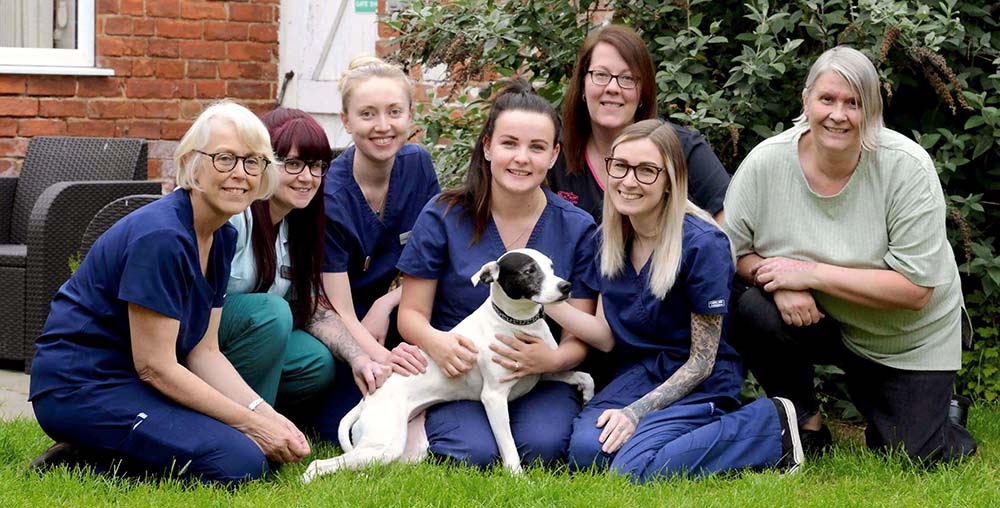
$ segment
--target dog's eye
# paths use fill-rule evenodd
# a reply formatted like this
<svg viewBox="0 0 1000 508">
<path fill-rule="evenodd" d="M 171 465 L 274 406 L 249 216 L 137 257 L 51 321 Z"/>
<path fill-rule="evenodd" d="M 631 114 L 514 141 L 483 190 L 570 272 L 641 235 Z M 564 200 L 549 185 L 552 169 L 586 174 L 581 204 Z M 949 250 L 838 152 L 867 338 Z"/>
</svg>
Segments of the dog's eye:
<svg viewBox="0 0 1000 508">
<path fill-rule="evenodd" d="M 525 273 L 528 274 L 533 274 L 535 273 L 535 269 L 532 267 L 530 267 L 525 269 Z"/>
</svg>

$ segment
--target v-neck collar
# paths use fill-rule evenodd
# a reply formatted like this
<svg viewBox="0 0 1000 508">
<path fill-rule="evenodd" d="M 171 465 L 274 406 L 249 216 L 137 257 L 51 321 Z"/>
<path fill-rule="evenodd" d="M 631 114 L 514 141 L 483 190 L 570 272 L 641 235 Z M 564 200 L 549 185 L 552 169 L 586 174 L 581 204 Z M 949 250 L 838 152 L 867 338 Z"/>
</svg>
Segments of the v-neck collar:
<svg viewBox="0 0 1000 508">
<path fill-rule="evenodd" d="M 348 185 L 352 194 L 362 210 L 367 222 L 376 227 L 386 228 L 393 217 L 391 204 L 394 202 L 398 165 L 395 159 L 391 168 L 384 201 L 382 207 L 382 216 L 380 217 L 367 201 L 362 190 L 353 173 L 353 166 L 356 147 L 352 147 L 348 155 Z"/>
<path fill-rule="evenodd" d="M 543 228 L 550 213 L 551 204 L 549 191 L 543 189 L 544 195 L 546 201 L 541 213 L 533 226 L 525 243 L 525 248 L 533 248 L 537 241 L 536 234 Z M 495 259 L 507 252 L 507 248 L 503 241 L 498 228 L 491 214 L 487 226 L 486 231 L 493 238 Z"/>
<path fill-rule="evenodd" d="M 628 274 L 634 279 L 643 279 L 649 271 L 653 257 L 653 252 L 651 252 L 642 266 L 637 271 L 631 257 L 631 254 L 633 250 L 633 246 L 634 238 L 629 240 L 625 252 L 625 261 L 628 266 Z"/>
<path fill-rule="evenodd" d="M 177 208 L 179 212 L 178 216 L 190 239 L 195 248 L 196 258 L 196 271 L 198 284 L 201 284 L 208 288 L 212 288 L 209 278 L 214 276 L 213 253 L 220 241 L 220 231 L 227 225 L 224 224 L 214 231 L 212 235 L 212 243 L 208 256 L 208 262 L 205 273 L 202 272 L 200 265 L 200 247 L 194 226 L 193 207 L 190 194 L 192 191 L 185 189 L 179 189 L 175 192 L 181 192 L 180 200 L 183 205 Z"/>
</svg>

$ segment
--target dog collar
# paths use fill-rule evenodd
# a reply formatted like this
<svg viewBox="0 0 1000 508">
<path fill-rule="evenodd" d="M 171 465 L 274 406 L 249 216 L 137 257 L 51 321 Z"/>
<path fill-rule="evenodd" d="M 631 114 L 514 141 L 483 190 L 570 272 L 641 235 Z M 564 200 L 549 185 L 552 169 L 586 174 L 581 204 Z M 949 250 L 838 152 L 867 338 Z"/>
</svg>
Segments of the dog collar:
<svg viewBox="0 0 1000 508">
<path fill-rule="evenodd" d="M 516 319 L 507 314 L 493 302 L 491 302 L 493 310 L 497 313 L 500 318 L 509 323 L 520 326 L 530 325 L 544 317 L 544 309 L 540 307 L 538 314 L 528 319 Z"/>
</svg>

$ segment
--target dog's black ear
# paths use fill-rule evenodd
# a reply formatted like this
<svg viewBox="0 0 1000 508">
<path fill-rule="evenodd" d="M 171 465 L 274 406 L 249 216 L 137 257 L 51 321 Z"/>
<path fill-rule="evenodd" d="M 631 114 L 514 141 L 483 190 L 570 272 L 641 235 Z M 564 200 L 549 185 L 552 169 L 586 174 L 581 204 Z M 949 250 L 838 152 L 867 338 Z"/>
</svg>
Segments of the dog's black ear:
<svg viewBox="0 0 1000 508">
<path fill-rule="evenodd" d="M 491 261 L 482 266 L 483 267 L 471 277 L 472 286 L 476 286 L 480 283 L 489 284 L 497 280 L 499 273 L 499 264 L 495 261 Z"/>
</svg>

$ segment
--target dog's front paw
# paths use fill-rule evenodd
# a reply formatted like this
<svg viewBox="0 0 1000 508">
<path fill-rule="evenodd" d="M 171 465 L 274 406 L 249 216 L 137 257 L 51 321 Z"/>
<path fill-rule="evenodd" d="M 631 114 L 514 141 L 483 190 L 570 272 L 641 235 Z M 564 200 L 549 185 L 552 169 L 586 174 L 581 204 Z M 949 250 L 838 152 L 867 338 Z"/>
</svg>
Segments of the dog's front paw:
<svg viewBox="0 0 1000 508">
<path fill-rule="evenodd" d="M 318 469 L 318 462 L 320 462 L 315 460 L 310 463 L 305 472 L 302 476 L 301 479 L 304 484 L 308 484 L 314 479 L 321 474 Z"/>
</svg>

